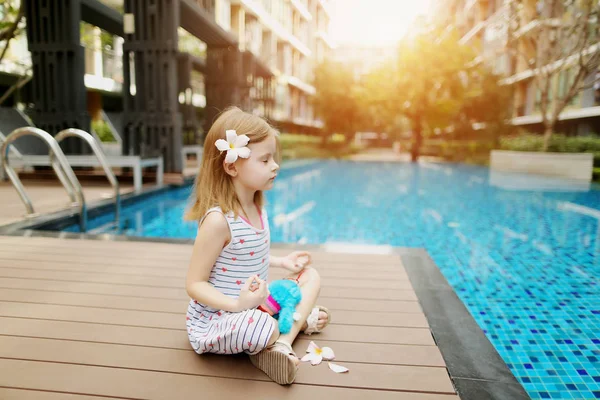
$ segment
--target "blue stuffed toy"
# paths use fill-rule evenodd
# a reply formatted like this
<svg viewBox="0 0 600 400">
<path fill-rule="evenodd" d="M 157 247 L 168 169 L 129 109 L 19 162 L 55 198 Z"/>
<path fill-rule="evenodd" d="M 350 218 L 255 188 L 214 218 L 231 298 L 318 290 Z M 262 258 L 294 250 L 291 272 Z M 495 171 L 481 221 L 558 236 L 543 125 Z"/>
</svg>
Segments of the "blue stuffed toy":
<svg viewBox="0 0 600 400">
<path fill-rule="evenodd" d="M 269 284 L 270 294 L 262 305 L 257 308 L 267 313 L 279 320 L 279 329 L 280 333 L 284 334 L 290 331 L 295 319 L 294 316 L 296 307 L 300 302 L 302 298 L 300 288 L 296 281 L 283 279 L 274 281 Z"/>
</svg>

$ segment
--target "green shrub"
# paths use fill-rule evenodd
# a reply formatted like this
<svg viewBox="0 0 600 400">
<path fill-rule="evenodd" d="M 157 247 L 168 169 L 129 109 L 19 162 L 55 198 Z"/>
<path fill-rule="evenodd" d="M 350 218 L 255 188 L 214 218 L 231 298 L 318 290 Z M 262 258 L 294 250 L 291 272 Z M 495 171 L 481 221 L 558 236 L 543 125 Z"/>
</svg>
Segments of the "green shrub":
<svg viewBox="0 0 600 400">
<path fill-rule="evenodd" d="M 346 142 L 346 138 L 344 135 L 335 133 L 337 134 L 335 134 L 332 135 L 329 141 L 331 143 L 344 143 Z"/>
<path fill-rule="evenodd" d="M 500 149 L 504 150 L 521 151 L 541 151 L 543 144 L 543 137 L 536 135 L 523 135 L 519 136 L 500 138 Z"/>
<path fill-rule="evenodd" d="M 600 137 L 596 136 L 587 136 L 583 137 L 579 136 L 574 137 L 570 137 L 560 134 L 555 134 L 551 137 L 548 149 L 549 152 L 600 152 Z M 543 143 L 543 136 L 527 134 L 525 135 L 501 138 L 500 143 L 500 148 L 505 150 L 524 151 L 542 151 Z"/>
<path fill-rule="evenodd" d="M 467 145 L 467 147 L 469 151 L 470 154 L 476 154 L 478 149 L 478 143 L 475 141 L 470 141 Z"/>
<path fill-rule="evenodd" d="M 283 149 L 289 148 L 295 146 L 299 144 L 312 144 L 316 145 L 321 143 L 321 137 L 317 136 L 305 135 L 284 133 L 280 135 L 280 142 Z"/>
<path fill-rule="evenodd" d="M 98 120 L 96 121 L 92 121 L 91 126 L 98 136 L 102 142 L 115 142 L 116 140 L 107 124 L 102 120 Z"/>
<path fill-rule="evenodd" d="M 344 135 L 332 135 L 324 144 L 321 137 L 316 136 L 289 134 L 281 134 L 280 138 L 283 159 L 321 158 L 343 158 L 358 152 L 360 148 L 352 143 L 348 144 Z"/>
<path fill-rule="evenodd" d="M 479 164 L 487 164 L 490 150 L 494 148 L 494 143 L 490 141 L 463 140 L 443 139 L 426 139 L 421 149 L 421 155 L 440 157 L 448 161 L 457 162 L 465 162 Z M 409 150 L 409 147 L 404 148 Z"/>
</svg>

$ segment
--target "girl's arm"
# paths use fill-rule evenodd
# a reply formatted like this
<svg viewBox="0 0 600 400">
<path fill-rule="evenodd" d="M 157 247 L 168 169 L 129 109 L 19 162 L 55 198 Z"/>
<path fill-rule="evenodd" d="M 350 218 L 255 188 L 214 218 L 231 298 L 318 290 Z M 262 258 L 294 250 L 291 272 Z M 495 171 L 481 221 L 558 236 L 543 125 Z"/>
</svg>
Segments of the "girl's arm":
<svg viewBox="0 0 600 400">
<path fill-rule="evenodd" d="M 241 311 L 237 299 L 232 298 L 220 292 L 208 283 L 211 271 L 217 259 L 226 243 L 231 240 L 231 237 L 228 225 L 223 215 L 217 212 L 213 212 L 208 214 L 199 228 L 194 245 L 186 282 L 186 289 L 189 296 L 200 303 L 216 309 L 233 312 Z"/>
<path fill-rule="evenodd" d="M 290 271 L 294 273 L 298 273 L 306 267 L 311 264 L 311 253 L 304 251 L 295 251 L 284 257 L 270 256 L 270 267 L 279 268 L 283 268 Z"/>
<path fill-rule="evenodd" d="M 283 266 L 283 257 L 279 257 L 271 255 L 270 256 L 270 267 L 277 268 L 282 268 Z"/>
</svg>

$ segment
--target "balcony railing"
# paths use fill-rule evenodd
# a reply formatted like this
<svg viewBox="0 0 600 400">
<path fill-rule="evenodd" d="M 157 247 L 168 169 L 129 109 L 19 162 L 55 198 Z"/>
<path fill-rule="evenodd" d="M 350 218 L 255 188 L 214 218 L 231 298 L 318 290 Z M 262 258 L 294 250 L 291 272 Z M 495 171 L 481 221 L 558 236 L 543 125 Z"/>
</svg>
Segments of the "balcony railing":
<svg viewBox="0 0 600 400">
<path fill-rule="evenodd" d="M 88 47 L 85 47 L 85 74 L 111 79 L 119 83 L 123 84 L 123 64 L 122 55 L 118 55 L 114 51 L 106 49 L 101 50 Z"/>
<path fill-rule="evenodd" d="M 199 6 L 205 10 L 214 18 L 215 18 L 216 0 L 196 0 L 196 2 Z"/>
</svg>

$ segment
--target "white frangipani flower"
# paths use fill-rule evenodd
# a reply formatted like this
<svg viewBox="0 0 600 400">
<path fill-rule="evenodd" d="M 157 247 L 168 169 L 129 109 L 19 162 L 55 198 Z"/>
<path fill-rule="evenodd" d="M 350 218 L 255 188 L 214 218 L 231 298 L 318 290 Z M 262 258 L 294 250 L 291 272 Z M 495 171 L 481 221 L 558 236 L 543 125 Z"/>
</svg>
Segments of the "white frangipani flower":
<svg viewBox="0 0 600 400">
<path fill-rule="evenodd" d="M 349 372 L 349 369 L 340 365 L 329 362 L 328 364 L 330 369 L 335 372 L 338 373 L 342 373 Z"/>
<path fill-rule="evenodd" d="M 334 353 L 332 349 L 328 347 L 321 348 L 311 341 L 307 349 L 307 354 L 303 357 L 302 357 L 301 361 L 306 362 L 310 361 L 311 365 L 316 365 L 320 364 L 324 360 L 333 360 L 335 357 Z"/>
<path fill-rule="evenodd" d="M 225 162 L 228 163 L 234 163 L 239 157 L 244 158 L 248 158 L 251 152 L 247 145 L 249 141 L 248 135 L 237 135 L 236 130 L 226 130 L 226 136 L 227 140 L 219 139 L 215 142 L 215 146 L 217 147 L 219 151 L 227 151 Z"/>
</svg>

